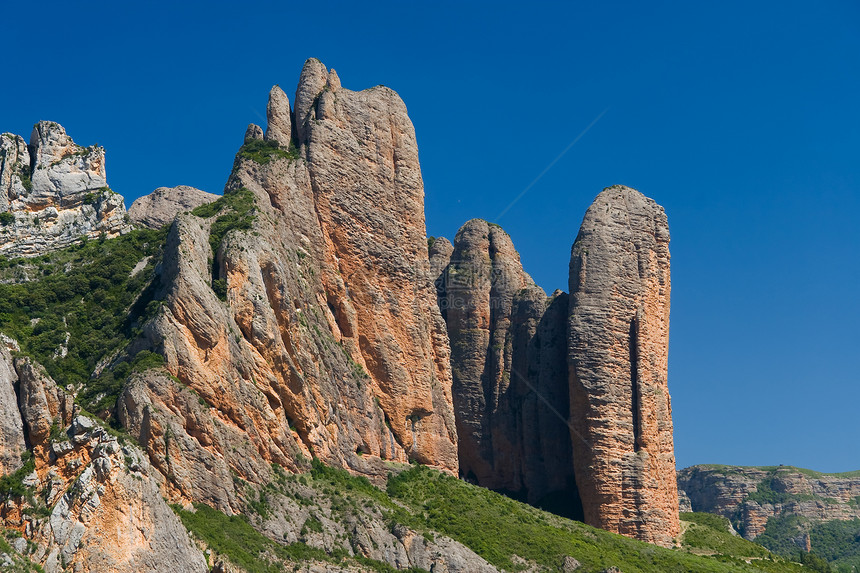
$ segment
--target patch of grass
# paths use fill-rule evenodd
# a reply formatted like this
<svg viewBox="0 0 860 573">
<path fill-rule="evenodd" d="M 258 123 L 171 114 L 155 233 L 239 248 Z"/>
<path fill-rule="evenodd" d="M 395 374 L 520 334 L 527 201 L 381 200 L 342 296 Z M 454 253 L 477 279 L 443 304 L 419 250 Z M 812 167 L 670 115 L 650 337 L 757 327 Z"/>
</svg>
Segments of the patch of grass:
<svg viewBox="0 0 860 573">
<path fill-rule="evenodd" d="M 726 554 L 717 558 L 694 555 L 684 551 L 665 549 L 592 528 L 583 524 L 555 516 L 488 490 L 468 484 L 451 476 L 420 466 L 415 466 L 389 479 L 387 491 L 393 499 L 407 505 L 428 528 L 446 535 L 466 545 L 493 564 L 508 571 L 518 571 L 527 567 L 514 559 L 515 555 L 553 570 L 558 570 L 565 556 L 572 556 L 582 563 L 582 572 L 599 571 L 614 566 L 627 573 L 658 572 L 801 571 L 799 567 L 787 562 L 755 561 L 749 564 L 741 557 Z M 752 550 L 745 545 L 744 552 Z"/>
<path fill-rule="evenodd" d="M 704 513 L 681 513 L 681 520 L 688 523 L 683 539 L 684 546 L 694 549 L 737 557 L 754 558 L 765 558 L 769 556 L 769 552 L 762 546 L 730 533 L 728 520 L 721 516 Z"/>
<path fill-rule="evenodd" d="M 274 159 L 283 158 L 294 160 L 299 159 L 299 152 L 291 140 L 289 149 L 283 149 L 275 142 L 256 139 L 252 139 L 243 144 L 237 153 L 237 159 L 239 158 L 251 160 L 263 165 L 267 164 Z"/>
<path fill-rule="evenodd" d="M 276 542 L 266 537 L 253 528 L 246 517 L 242 515 L 229 516 L 204 504 L 194 504 L 194 512 L 188 511 L 177 505 L 171 506 L 186 528 L 216 552 L 226 557 L 235 565 L 242 568 L 246 573 L 279 573 L 285 570 L 285 563 L 301 563 L 311 561 L 327 562 L 336 564 L 353 561 L 368 565 L 373 565 L 377 571 L 389 571 L 379 566 L 388 567 L 379 562 L 361 558 L 351 559 L 344 550 L 336 550 L 330 553 L 301 543 L 285 545 Z"/>
</svg>

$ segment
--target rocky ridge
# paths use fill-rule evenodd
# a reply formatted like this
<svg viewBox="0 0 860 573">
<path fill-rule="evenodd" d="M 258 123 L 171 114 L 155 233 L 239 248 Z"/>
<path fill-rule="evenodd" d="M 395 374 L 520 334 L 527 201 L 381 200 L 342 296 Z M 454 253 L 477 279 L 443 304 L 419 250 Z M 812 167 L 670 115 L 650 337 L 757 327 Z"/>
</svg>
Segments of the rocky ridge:
<svg viewBox="0 0 860 573">
<path fill-rule="evenodd" d="M 121 457 L 141 455 L 139 503 L 150 504 L 150 489 L 187 509 L 201 503 L 230 515 L 248 512 L 265 498 L 276 525 L 254 524 L 276 542 L 303 538 L 313 546 L 379 560 L 394 567 L 442 567 L 439 555 L 449 570 L 481 570 L 482 560 L 463 547 L 441 539 L 428 555 L 415 544 L 416 530 L 405 528 L 352 544 L 386 516 L 369 512 L 351 529 L 324 522 L 328 536 L 306 538 L 291 515 L 302 510 L 262 491 L 287 472 L 308 472 L 312 457 L 382 484 L 397 464 L 418 462 L 537 504 L 584 516 L 588 523 L 667 546 L 677 531 L 677 500 L 671 439 L 671 421 L 665 373 L 668 320 L 668 232 L 662 208 L 632 189 L 616 187 L 603 191 L 587 214 L 572 255 L 571 296 L 559 291 L 548 297 L 524 271 L 509 236 L 500 227 L 476 219 L 465 224 L 454 240 L 426 241 L 422 183 L 414 130 L 398 94 L 381 86 L 355 93 L 341 86 L 337 74 L 313 59 L 304 65 L 292 108 L 277 85 L 269 94 L 267 130 L 249 125 L 223 195 L 216 200 L 191 188 L 162 189 L 131 207 L 136 222 L 146 227 L 171 223 L 149 296 L 152 315 L 120 354 L 105 358 L 98 368 L 110 369 L 146 350 L 164 357 L 164 366 L 130 374 L 107 418 L 121 425 L 141 447 Z M 68 392 L 46 382 L 30 414 L 30 397 L 18 409 L 0 406 L 0 435 L 9 436 L 0 452 L 4 471 L 20 471 L 22 450 L 34 451 L 37 474 L 64 468 L 60 454 L 43 456 L 80 416 Z M 43 563 L 52 552 L 82 563 L 106 551 L 92 541 L 93 555 L 67 550 L 67 543 L 45 529 Z M 12 370 L 0 368 L 0 393 L 30 396 L 11 380 L 38 365 L 9 358 Z M 90 531 L 77 497 L 68 502 L 72 529 Z M 97 457 L 105 432 L 94 427 L 83 463 Z M 119 486 L 118 500 L 133 489 L 113 473 L 95 477 Z M 12 512 L 4 522 L 35 536 L 25 523 Z M 146 519 L 176 519 L 158 503 Z M 87 162 L 89 182 L 104 174 L 102 167 Z M 197 563 L 199 549 L 190 545 L 182 560 Z M 595 409 L 608 396 L 618 397 L 609 410 Z M 600 346 L 611 336 L 620 340 L 621 349 Z M 576 440 L 599 446 L 593 451 L 577 450 Z M 609 437 L 600 428 L 609 424 L 618 430 Z M 97 529 L 113 516 L 90 522 Z"/>
<path fill-rule="evenodd" d="M 808 528 L 812 525 L 833 520 L 860 519 L 860 476 L 857 471 L 846 474 L 827 474 L 789 466 L 756 467 L 700 465 L 678 471 L 678 488 L 689 504 L 686 510 L 720 514 L 729 519 L 737 530 L 747 539 L 754 540 L 767 530 L 769 519 L 796 515 L 804 522 L 797 531 L 796 543 L 799 549 L 809 550 Z"/>
<path fill-rule="evenodd" d="M 128 211 L 129 218 L 134 225 L 155 229 L 161 228 L 165 225 L 172 223 L 178 213 L 189 211 L 206 204 L 211 203 L 218 199 L 219 195 L 208 193 L 192 187 L 180 185 L 172 188 L 162 187 L 157 189 L 150 194 L 139 198 L 133 202 Z"/>
<path fill-rule="evenodd" d="M 34 127 L 28 146 L 21 136 L 7 133 L 0 135 L 0 254 L 7 256 L 34 256 L 79 242 L 84 238 L 112 237 L 130 230 L 122 196 L 112 191 L 107 184 L 105 172 L 105 150 L 98 146 L 82 147 L 74 143 L 58 123 L 40 120 Z"/>
</svg>

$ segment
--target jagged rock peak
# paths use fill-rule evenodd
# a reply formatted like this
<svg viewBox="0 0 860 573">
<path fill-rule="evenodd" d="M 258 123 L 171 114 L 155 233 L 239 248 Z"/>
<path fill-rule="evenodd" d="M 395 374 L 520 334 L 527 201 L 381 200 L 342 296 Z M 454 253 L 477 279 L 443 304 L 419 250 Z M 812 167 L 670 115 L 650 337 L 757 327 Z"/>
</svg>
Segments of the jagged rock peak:
<svg viewBox="0 0 860 573">
<path fill-rule="evenodd" d="M 78 242 L 84 237 L 95 238 L 103 233 L 109 237 L 125 232 L 130 229 L 126 216 L 123 198 L 108 187 L 105 172 L 105 150 L 97 145 L 86 147 L 79 146 L 67 135 L 64 128 L 55 122 L 39 121 L 31 133 L 29 150 L 22 138 L 11 134 L 0 135 L 0 210 L 3 214 L 0 223 L 0 253 L 9 256 L 33 256 Z"/>
<path fill-rule="evenodd" d="M 248 125 L 245 133 L 244 140 L 246 143 L 255 140 L 264 140 L 264 134 L 262 128 L 256 124 L 252 123 Z"/>
<path fill-rule="evenodd" d="M 290 113 L 291 113 L 290 106 L 287 96 L 279 86 L 275 85 L 270 91 L 267 107 L 267 130 L 265 136 L 265 140 L 276 142 L 280 146 L 288 149 L 291 138 L 292 131 Z"/>
<path fill-rule="evenodd" d="M 188 186 L 181 185 L 173 188 L 161 187 L 149 194 L 138 198 L 131 206 L 128 211 L 130 219 L 134 224 L 148 228 L 157 229 L 172 222 L 177 214 L 195 209 L 197 207 L 217 200 L 220 196 Z"/>
<path fill-rule="evenodd" d="M 679 532 L 678 505 L 670 401 L 667 384 L 667 363 L 670 291 L 668 222 L 663 208 L 634 189 L 617 185 L 604 189 L 588 209 L 572 251 L 570 266 L 570 313 L 568 339 L 568 362 L 570 381 L 572 434 L 577 482 L 582 496 L 585 519 L 590 525 L 668 546 Z"/>
<path fill-rule="evenodd" d="M 309 58 L 304 65 L 300 77 L 295 96 L 295 112 L 296 130 L 299 142 L 305 143 L 308 133 L 307 123 L 310 119 L 316 98 L 326 86 L 328 81 L 328 73 L 322 62 L 315 58 Z"/>
</svg>

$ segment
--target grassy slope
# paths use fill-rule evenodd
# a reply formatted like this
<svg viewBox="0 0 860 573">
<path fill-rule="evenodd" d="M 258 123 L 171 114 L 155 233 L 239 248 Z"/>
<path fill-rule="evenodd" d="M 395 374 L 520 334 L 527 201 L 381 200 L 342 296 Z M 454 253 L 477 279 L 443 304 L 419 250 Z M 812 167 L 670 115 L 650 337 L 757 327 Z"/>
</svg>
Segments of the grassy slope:
<svg viewBox="0 0 860 573">
<path fill-rule="evenodd" d="M 376 489 L 365 480 L 316 463 L 311 473 L 298 476 L 281 476 L 280 480 L 298 480 L 315 488 L 316 503 L 343 497 L 378 506 L 390 522 L 403 524 L 431 537 L 442 534 L 461 542 L 498 567 L 510 571 L 525 570 L 524 559 L 546 571 L 560 571 L 564 556 L 572 556 L 582 564 L 579 573 L 598 572 L 614 565 L 625 573 L 650 572 L 781 572 L 802 571 L 801 566 L 778 559 L 761 547 L 729 534 L 726 524 L 707 515 L 685 514 L 687 532 L 681 549 L 665 549 L 599 530 L 537 509 L 422 466 L 415 466 L 389 477 L 387 491 Z M 175 508 L 187 527 L 211 548 L 252 573 L 265 573 L 290 564 L 310 559 L 357 565 L 372 571 L 389 571 L 385 564 L 351 558 L 344 554 L 326 556 L 322 551 L 303 544 L 283 545 L 261 535 L 242 517 L 227 517 L 205 506 L 197 506 L 198 515 Z M 269 485 L 266 490 L 273 493 L 277 488 Z"/>
</svg>

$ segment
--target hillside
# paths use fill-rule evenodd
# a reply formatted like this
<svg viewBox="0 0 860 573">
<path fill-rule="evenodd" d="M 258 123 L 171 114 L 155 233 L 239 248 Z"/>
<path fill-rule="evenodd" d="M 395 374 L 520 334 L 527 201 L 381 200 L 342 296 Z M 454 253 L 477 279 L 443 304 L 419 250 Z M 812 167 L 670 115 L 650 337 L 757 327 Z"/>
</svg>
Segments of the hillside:
<svg viewBox="0 0 860 573">
<path fill-rule="evenodd" d="M 850 572 L 860 567 L 860 471 L 840 473 L 826 473 L 790 466 L 765 466 L 755 467 L 712 465 L 700 465 L 681 470 L 678 475 L 679 489 L 692 510 L 720 515 L 727 519 L 740 534 L 780 555 L 795 558 L 803 551 L 811 551 L 830 562 L 836 570 Z"/>
</svg>

